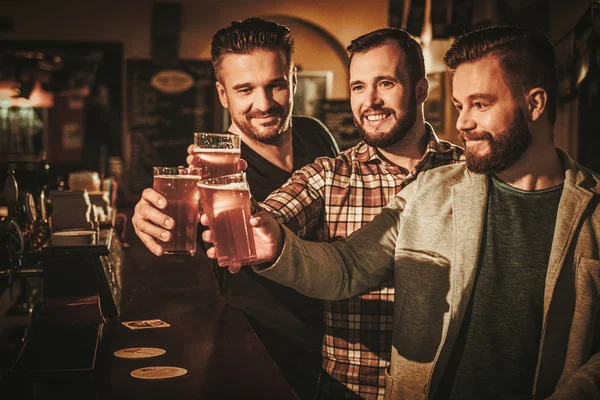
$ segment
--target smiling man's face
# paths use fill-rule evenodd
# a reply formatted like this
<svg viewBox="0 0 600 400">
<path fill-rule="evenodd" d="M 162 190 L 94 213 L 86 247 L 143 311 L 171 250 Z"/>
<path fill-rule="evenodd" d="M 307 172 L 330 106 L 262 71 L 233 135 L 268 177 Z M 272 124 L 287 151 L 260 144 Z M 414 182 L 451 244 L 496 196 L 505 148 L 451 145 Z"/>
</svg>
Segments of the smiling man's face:
<svg viewBox="0 0 600 400">
<path fill-rule="evenodd" d="M 453 90 L 452 99 L 459 113 L 456 126 L 465 145 L 466 164 L 471 171 L 479 173 L 499 173 L 517 163 L 530 147 L 532 138 L 528 123 L 526 102 L 514 97 L 510 89 L 507 77 L 498 59 L 492 55 L 476 61 L 462 64 L 456 70 L 453 77 Z"/>
<path fill-rule="evenodd" d="M 417 114 L 417 104 L 415 88 L 411 81 L 405 65 L 405 57 L 396 43 L 389 41 L 378 47 L 368 51 L 354 54 L 350 66 L 350 89 L 351 105 L 356 126 L 363 140 L 369 145 L 384 148 L 400 142 L 414 126 Z"/>
<path fill-rule="evenodd" d="M 296 85 L 296 77 L 295 70 L 287 63 L 283 51 L 257 50 L 248 54 L 228 54 L 223 57 L 220 66 L 220 81 L 216 84 L 221 104 L 229 110 L 233 123 L 240 129 L 241 133 L 256 141 L 267 143 L 276 143 L 282 134 L 290 128 L 290 124 L 293 105 L 293 97 Z"/>
</svg>

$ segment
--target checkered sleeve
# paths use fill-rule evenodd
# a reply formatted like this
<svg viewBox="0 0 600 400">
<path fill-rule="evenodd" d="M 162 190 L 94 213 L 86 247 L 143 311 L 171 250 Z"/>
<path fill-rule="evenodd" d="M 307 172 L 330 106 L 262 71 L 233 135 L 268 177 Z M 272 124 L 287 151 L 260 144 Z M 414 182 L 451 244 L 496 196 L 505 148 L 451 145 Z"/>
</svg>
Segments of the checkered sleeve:
<svg viewBox="0 0 600 400">
<path fill-rule="evenodd" d="M 323 161 L 327 158 L 319 158 L 312 163 L 295 172 L 289 180 L 279 189 L 270 194 L 265 201 L 259 204 L 262 209 L 271 213 L 277 220 L 285 225 L 298 236 L 303 237 L 317 227 L 321 225 L 323 217 L 325 180 L 326 171 Z"/>
</svg>

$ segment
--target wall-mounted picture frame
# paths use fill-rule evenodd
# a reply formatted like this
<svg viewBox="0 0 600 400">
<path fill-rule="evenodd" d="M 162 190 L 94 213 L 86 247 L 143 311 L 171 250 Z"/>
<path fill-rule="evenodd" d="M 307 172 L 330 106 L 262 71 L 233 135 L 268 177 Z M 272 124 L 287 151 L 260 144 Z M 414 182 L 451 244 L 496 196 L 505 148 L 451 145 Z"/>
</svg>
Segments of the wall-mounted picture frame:
<svg viewBox="0 0 600 400">
<path fill-rule="evenodd" d="M 444 80 L 444 72 L 435 72 L 437 73 L 427 74 L 427 79 L 429 83 L 429 90 L 427 99 L 424 105 L 424 111 L 427 120 L 432 126 L 438 135 L 444 135 L 445 131 L 445 124 L 444 126 L 445 119 L 444 110 L 445 106 L 444 103 L 445 99 Z"/>
<path fill-rule="evenodd" d="M 301 115 L 310 116 L 322 120 L 323 116 L 323 101 L 331 98 L 333 83 L 333 71 L 301 71 L 297 73 L 298 82 L 296 92 L 294 98 L 294 115 Z"/>
<path fill-rule="evenodd" d="M 361 139 L 357 131 L 356 131 L 349 99 L 331 99 L 323 101 L 323 119 L 321 120 L 327 127 L 336 140 L 341 151 L 345 150 L 357 144 Z"/>
</svg>

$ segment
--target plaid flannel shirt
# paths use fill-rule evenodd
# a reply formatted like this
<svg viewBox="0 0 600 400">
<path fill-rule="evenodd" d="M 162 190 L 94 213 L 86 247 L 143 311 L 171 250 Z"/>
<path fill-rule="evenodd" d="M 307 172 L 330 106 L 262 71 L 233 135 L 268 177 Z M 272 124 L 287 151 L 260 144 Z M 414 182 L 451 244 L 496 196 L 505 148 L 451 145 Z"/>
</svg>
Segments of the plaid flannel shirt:
<svg viewBox="0 0 600 400">
<path fill-rule="evenodd" d="M 461 148 L 438 139 L 430 125 L 426 124 L 429 140 L 425 153 L 413 171 L 407 171 L 391 163 L 379 154 L 376 149 L 362 142 L 334 158 L 323 157 L 295 172 L 287 183 L 268 197 L 260 206 L 271 213 L 300 237 L 313 236 L 319 241 L 332 241 L 346 237 L 374 218 L 387 205 L 394 195 L 414 179 L 419 172 L 439 166 L 460 162 L 464 160 Z M 377 290 L 343 301 L 325 301 L 325 333 L 323 341 L 323 369 L 335 380 L 345 386 L 345 394 L 333 392 L 334 386 L 321 383 L 321 398 L 352 398 L 358 396 L 369 399 L 383 399 L 385 387 L 385 369 L 389 366 L 392 344 L 394 290 L 391 284 Z"/>
</svg>

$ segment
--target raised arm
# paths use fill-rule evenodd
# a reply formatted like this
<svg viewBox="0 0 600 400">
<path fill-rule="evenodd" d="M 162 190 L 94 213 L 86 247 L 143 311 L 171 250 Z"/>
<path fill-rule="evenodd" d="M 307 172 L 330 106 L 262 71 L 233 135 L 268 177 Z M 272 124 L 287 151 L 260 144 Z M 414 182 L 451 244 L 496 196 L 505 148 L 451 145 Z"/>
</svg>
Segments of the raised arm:
<svg viewBox="0 0 600 400">
<path fill-rule="evenodd" d="M 298 236 L 305 237 L 317 227 L 322 225 L 326 192 L 327 180 L 331 174 L 328 165 L 336 161 L 328 158 L 318 158 L 315 162 L 309 164 L 292 174 L 291 178 L 280 188 L 269 195 L 265 201 L 258 204 L 262 209 L 272 214 L 275 218 Z"/>
<path fill-rule="evenodd" d="M 290 230 L 283 228 L 283 245 L 281 254 L 274 264 L 268 267 L 260 266 L 254 267 L 256 272 L 279 283 L 293 288 L 306 296 L 330 300 L 344 299 L 369 291 L 388 281 L 393 276 L 394 257 L 400 214 L 396 207 L 385 210 L 372 221 L 345 239 L 330 243 L 315 243 L 302 240 L 295 236 Z"/>
<path fill-rule="evenodd" d="M 310 297 L 332 300 L 347 298 L 370 290 L 389 280 L 393 273 L 395 247 L 398 231 L 400 211 L 393 207 L 385 210 L 371 222 L 347 238 L 332 243 L 321 243 L 306 241 L 299 238 L 292 232 L 276 221 L 270 213 L 263 211 L 251 218 L 250 223 L 253 227 L 257 258 L 252 263 L 256 272 L 276 282 L 294 289 L 301 293 Z M 213 238 L 211 230 L 207 230 L 201 235 L 206 242 L 212 242 Z M 206 251 L 209 258 L 216 258 L 218 255 L 214 247 Z M 205 225 L 209 222 L 204 214 L 200 221 Z"/>
<path fill-rule="evenodd" d="M 170 229 L 174 227 L 174 222 L 172 218 L 162 212 L 167 204 L 166 199 L 152 188 L 148 188 L 144 190 L 141 198 L 136 205 L 132 221 L 135 232 L 147 248 L 153 253 L 158 256 L 163 255 L 164 249 L 160 243 L 171 240 L 171 234 Z"/>
</svg>

